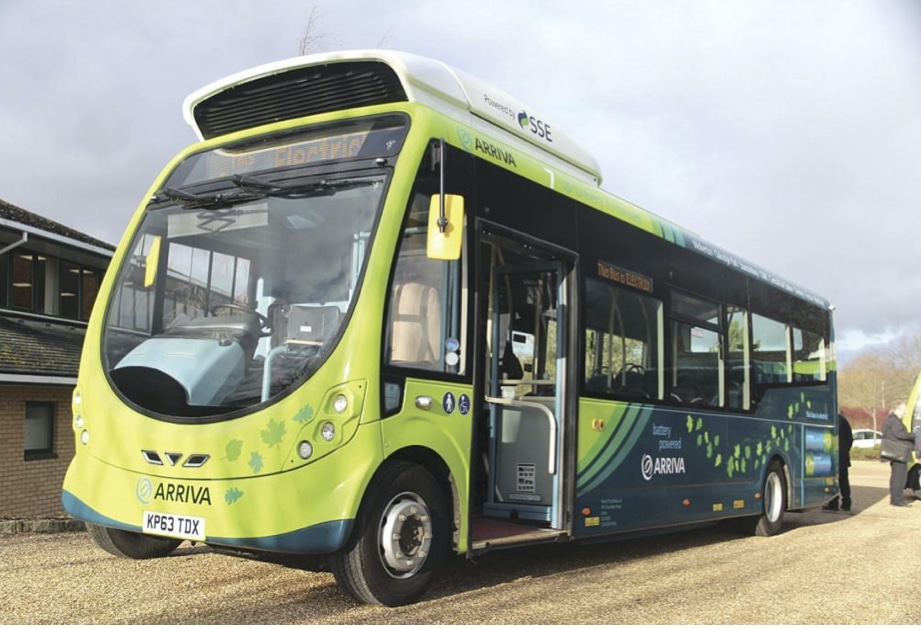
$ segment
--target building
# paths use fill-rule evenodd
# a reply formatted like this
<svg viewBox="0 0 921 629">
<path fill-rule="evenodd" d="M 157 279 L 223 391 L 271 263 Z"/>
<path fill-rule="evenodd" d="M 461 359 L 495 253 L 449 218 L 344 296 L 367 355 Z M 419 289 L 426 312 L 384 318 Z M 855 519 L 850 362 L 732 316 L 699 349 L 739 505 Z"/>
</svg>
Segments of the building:
<svg viewBox="0 0 921 629">
<path fill-rule="evenodd" d="M 71 396 L 75 384 L 86 324 L 97 296 L 99 286 L 115 248 L 111 245 L 0 200 L 0 518 L 43 518 L 61 516 L 60 489 L 66 469 L 74 453 L 71 411 Z"/>
</svg>

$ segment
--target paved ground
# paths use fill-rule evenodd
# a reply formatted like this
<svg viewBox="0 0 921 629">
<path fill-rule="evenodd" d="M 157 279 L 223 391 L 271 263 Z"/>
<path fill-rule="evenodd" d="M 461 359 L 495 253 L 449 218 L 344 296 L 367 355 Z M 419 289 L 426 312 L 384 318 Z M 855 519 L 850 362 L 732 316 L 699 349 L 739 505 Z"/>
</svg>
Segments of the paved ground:
<svg viewBox="0 0 921 629">
<path fill-rule="evenodd" d="M 772 538 L 740 537 L 714 528 L 687 534 L 585 546 L 568 545 L 492 553 L 473 561 L 451 560 L 442 579 L 423 602 L 397 610 L 357 604 L 339 591 L 332 576 L 244 560 L 185 545 L 169 558 L 140 562 L 117 559 L 95 548 L 86 533 L 0 535 L 0 622 L 7 624 L 115 623 L 406 624 L 699 624 L 917 624 L 921 618 L 919 547 L 921 543 L 921 501 L 908 510 L 887 506 L 888 465 L 861 461 L 851 468 L 856 510 L 851 516 L 814 512 L 788 515 L 785 533 Z"/>
</svg>

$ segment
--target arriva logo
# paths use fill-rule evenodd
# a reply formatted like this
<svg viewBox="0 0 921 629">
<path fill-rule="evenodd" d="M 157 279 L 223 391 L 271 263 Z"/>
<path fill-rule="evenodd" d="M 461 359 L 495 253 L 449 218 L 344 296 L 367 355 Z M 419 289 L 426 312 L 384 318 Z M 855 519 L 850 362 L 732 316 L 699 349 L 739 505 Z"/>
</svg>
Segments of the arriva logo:
<svg viewBox="0 0 921 629">
<path fill-rule="evenodd" d="M 475 147 L 474 144 L 474 140 L 470 133 L 466 130 L 458 126 L 457 131 L 459 140 L 463 147 L 469 151 L 473 151 Z"/>
<path fill-rule="evenodd" d="M 658 457 L 654 458 L 646 453 L 641 460 L 641 472 L 644 479 L 648 481 L 657 475 L 665 475 L 682 474 L 686 473 L 685 461 L 683 457 Z"/>
<path fill-rule="evenodd" d="M 152 481 L 148 478 L 145 477 L 138 480 L 136 487 L 136 496 L 141 503 L 145 505 L 149 504 L 154 492 Z"/>
<path fill-rule="evenodd" d="M 541 120 L 529 115 L 524 111 L 520 111 L 517 116 L 518 123 L 523 130 L 528 130 L 534 135 L 545 140 L 549 143 L 553 142 L 550 125 Z"/>
<path fill-rule="evenodd" d="M 153 499 L 159 501 L 212 505 L 209 488 L 191 485 L 158 482 L 155 487 L 150 478 L 145 477 L 138 480 L 136 487 L 136 496 L 143 505 L 149 505 Z"/>
</svg>

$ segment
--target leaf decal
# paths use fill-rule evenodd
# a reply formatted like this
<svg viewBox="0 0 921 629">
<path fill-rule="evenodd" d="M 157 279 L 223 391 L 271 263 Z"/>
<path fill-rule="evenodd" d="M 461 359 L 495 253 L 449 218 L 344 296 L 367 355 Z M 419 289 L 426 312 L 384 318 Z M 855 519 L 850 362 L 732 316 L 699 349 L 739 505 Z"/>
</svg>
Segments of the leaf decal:
<svg viewBox="0 0 921 629">
<path fill-rule="evenodd" d="M 237 488 L 234 487 L 227 490 L 224 496 L 225 501 L 228 505 L 232 504 L 236 502 L 243 496 L 243 492 Z"/>
<path fill-rule="evenodd" d="M 250 457 L 249 464 L 254 473 L 258 474 L 262 470 L 263 466 L 263 460 L 261 456 L 258 452 L 252 452 Z"/>
<path fill-rule="evenodd" d="M 234 461 L 238 459 L 242 452 L 243 442 L 238 439 L 234 439 L 225 445 L 225 452 L 226 458 L 230 461 Z"/>
<path fill-rule="evenodd" d="M 693 428 L 694 424 L 693 417 L 689 414 L 687 417 L 687 429 L 689 434 L 693 432 Z"/>
<path fill-rule="evenodd" d="M 301 409 L 293 418 L 297 423 L 304 424 L 308 423 L 314 418 L 314 410 L 312 406 L 308 404 Z"/>
<path fill-rule="evenodd" d="M 263 443 L 271 447 L 278 447 L 281 443 L 284 437 L 286 430 L 283 422 L 271 419 L 265 429 L 260 432 Z"/>
</svg>

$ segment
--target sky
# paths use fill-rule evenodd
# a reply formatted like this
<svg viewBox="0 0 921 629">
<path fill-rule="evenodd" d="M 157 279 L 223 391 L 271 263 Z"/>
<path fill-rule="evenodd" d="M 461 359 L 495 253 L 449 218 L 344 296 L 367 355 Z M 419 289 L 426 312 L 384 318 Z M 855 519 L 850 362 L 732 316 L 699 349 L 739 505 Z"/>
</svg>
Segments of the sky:
<svg viewBox="0 0 921 629">
<path fill-rule="evenodd" d="M 695 232 L 703 238 L 824 297 L 834 304 L 839 360 L 921 329 L 921 247 L 917 238 L 921 209 L 921 0 L 465 0 L 461 2 L 427 0 L 157 0 L 0 0 L 0 199 L 115 244 L 152 181 L 171 156 L 196 139 L 182 118 L 182 100 L 197 88 L 247 68 L 297 55 L 313 9 L 312 45 L 315 51 L 384 47 L 436 58 L 491 83 L 529 106 L 596 156 L 603 175 L 602 188 Z"/>
</svg>

